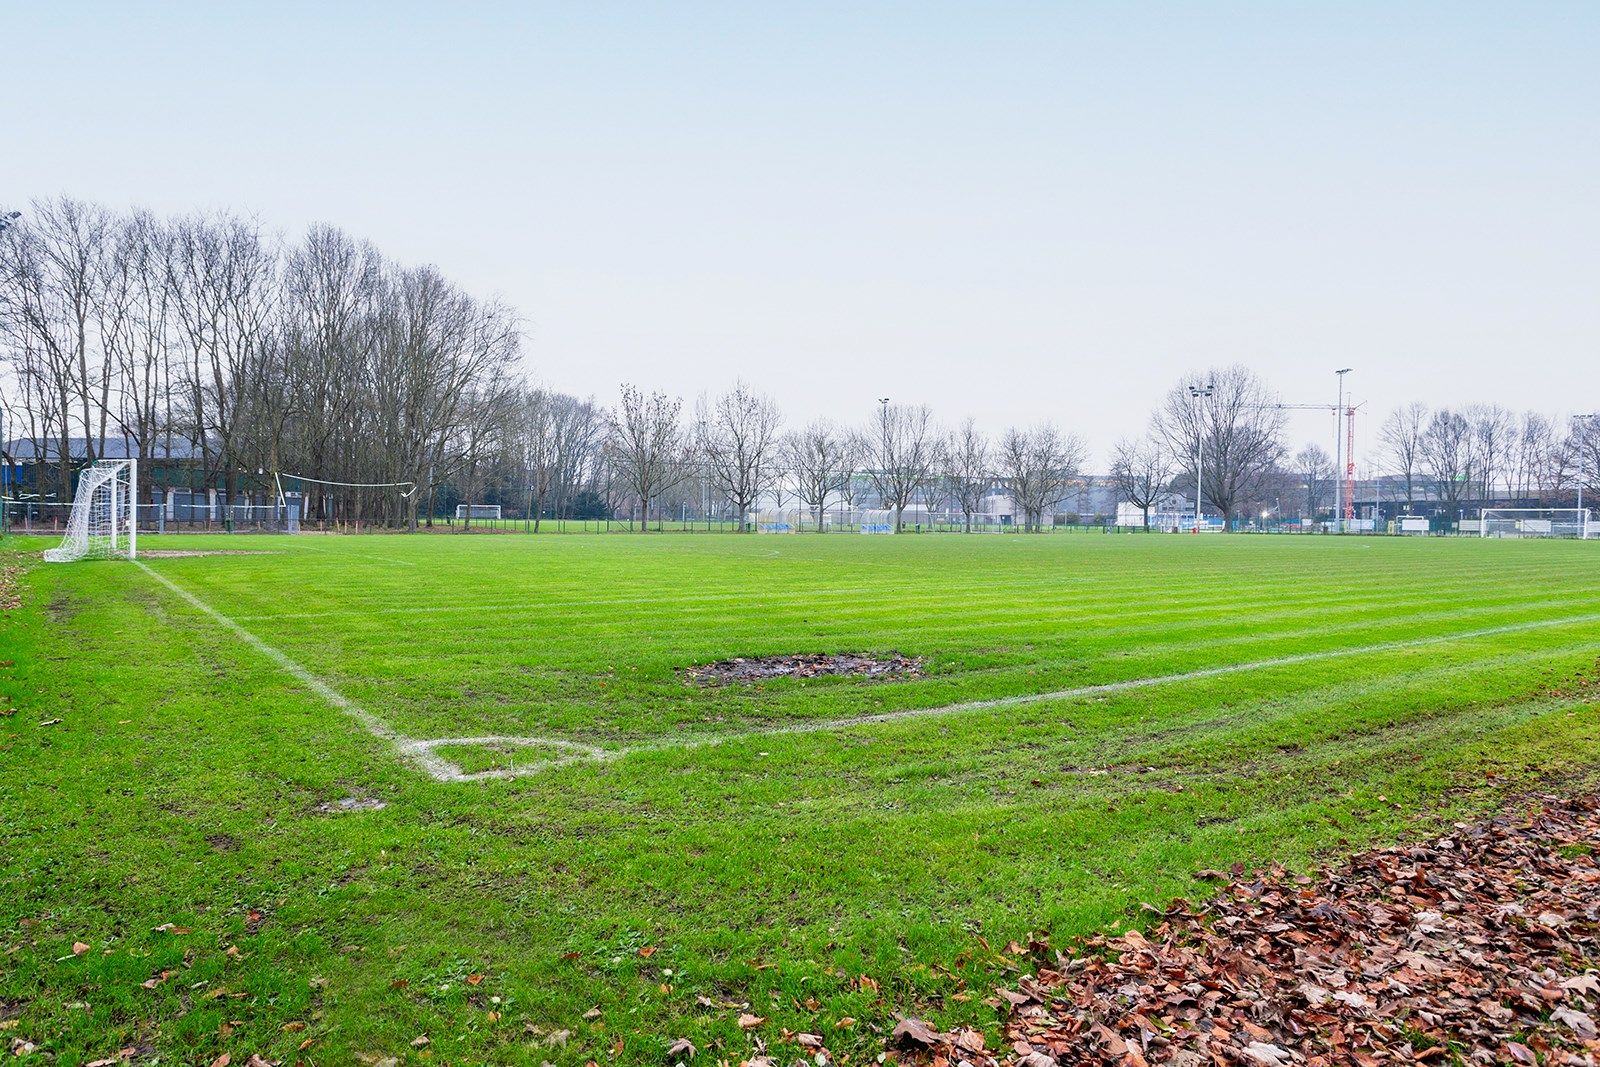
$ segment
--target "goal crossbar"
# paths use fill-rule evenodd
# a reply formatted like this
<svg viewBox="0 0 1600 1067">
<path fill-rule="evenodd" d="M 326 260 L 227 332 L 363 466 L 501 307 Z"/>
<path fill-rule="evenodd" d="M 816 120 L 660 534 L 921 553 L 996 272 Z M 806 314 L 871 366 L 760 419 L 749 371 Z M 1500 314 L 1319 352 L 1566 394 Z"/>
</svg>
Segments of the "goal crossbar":
<svg viewBox="0 0 1600 1067">
<path fill-rule="evenodd" d="M 60 545 L 44 552 L 46 562 L 68 562 L 89 558 L 137 558 L 137 459 L 99 460 L 81 472 L 64 536 Z"/>
<path fill-rule="evenodd" d="M 1589 509 L 1567 508 L 1486 508 L 1481 512 L 1479 537 L 1521 538 L 1526 537 L 1587 539 L 1599 530 L 1591 519 Z"/>
</svg>

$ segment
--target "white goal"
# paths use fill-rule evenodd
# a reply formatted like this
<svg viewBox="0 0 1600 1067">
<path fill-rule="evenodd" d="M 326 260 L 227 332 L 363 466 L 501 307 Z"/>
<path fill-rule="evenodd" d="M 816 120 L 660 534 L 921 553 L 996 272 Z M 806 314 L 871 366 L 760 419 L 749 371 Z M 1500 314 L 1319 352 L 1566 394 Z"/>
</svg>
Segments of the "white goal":
<svg viewBox="0 0 1600 1067">
<path fill-rule="evenodd" d="M 501 519 L 501 506 L 484 504 L 457 504 L 455 511 L 455 519 L 484 519 L 497 520 Z"/>
<path fill-rule="evenodd" d="M 1549 538 L 1587 539 L 1596 529 L 1588 509 L 1483 509 L 1479 531 L 1480 537 Z"/>
<path fill-rule="evenodd" d="M 68 562 L 89 558 L 136 558 L 136 509 L 137 459 L 98 461 L 81 472 L 63 540 L 59 546 L 45 551 L 44 557 L 47 562 Z"/>
</svg>

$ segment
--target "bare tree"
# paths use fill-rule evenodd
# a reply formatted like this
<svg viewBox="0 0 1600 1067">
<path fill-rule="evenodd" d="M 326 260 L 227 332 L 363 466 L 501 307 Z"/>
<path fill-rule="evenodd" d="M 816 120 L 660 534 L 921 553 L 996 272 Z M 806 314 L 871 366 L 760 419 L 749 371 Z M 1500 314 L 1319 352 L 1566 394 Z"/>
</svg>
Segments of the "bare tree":
<svg viewBox="0 0 1600 1067">
<path fill-rule="evenodd" d="M 615 468 L 638 505 L 642 530 L 647 528 L 650 503 L 685 474 L 687 468 L 685 440 L 680 420 L 683 399 L 670 397 L 658 391 L 647 396 L 631 384 L 621 386 L 619 403 L 611 414 L 611 450 Z"/>
<path fill-rule="evenodd" d="M 29 372 L 40 377 L 39 386 L 49 391 L 58 455 L 58 484 L 62 500 L 70 496 L 73 428 L 77 427 L 85 441 L 85 459 L 94 460 L 103 450 L 110 370 L 94 345 L 92 336 L 102 265 L 109 241 L 110 215 L 102 208 L 65 197 L 33 201 L 24 224 L 8 227 L 0 270 L 0 323 L 13 349 L 26 350 Z"/>
<path fill-rule="evenodd" d="M 736 381 L 733 387 L 708 405 L 702 397 L 698 405 L 697 424 L 700 430 L 700 446 L 712 484 L 732 503 L 741 529 L 745 528 L 746 518 L 764 493 L 773 487 L 778 472 L 774 464 L 781 413 L 773 399 L 752 389 L 742 381 Z"/>
<path fill-rule="evenodd" d="M 941 443 L 932 423 L 931 410 L 924 405 L 880 404 L 873 420 L 861 437 L 866 471 L 884 506 L 894 511 L 896 532 L 904 530 L 904 511 L 938 468 Z"/>
<path fill-rule="evenodd" d="M 1437 497 L 1459 519 L 1464 493 L 1469 493 L 1473 475 L 1473 437 L 1471 423 L 1465 415 L 1448 409 L 1442 409 L 1433 414 L 1424 431 L 1421 443 L 1421 454 L 1424 468 L 1436 490 Z"/>
<path fill-rule="evenodd" d="M 986 437 L 978 430 L 974 420 L 968 417 L 960 426 L 945 447 L 950 490 L 962 511 L 965 532 L 971 533 L 974 515 L 981 510 L 985 498 L 995 481 L 990 460 L 990 446 Z"/>
<path fill-rule="evenodd" d="M 1295 470 L 1301 480 L 1305 509 L 1302 514 L 1305 518 L 1315 519 L 1322 509 L 1322 503 L 1335 476 L 1334 462 L 1319 445 L 1312 443 L 1302 448 L 1294 457 Z"/>
<path fill-rule="evenodd" d="M 1496 498 L 1496 480 L 1506 476 L 1512 464 L 1511 454 L 1516 442 L 1515 416 L 1499 405 L 1474 405 L 1467 410 L 1472 427 L 1472 444 L 1475 460 L 1476 487 L 1484 503 L 1492 503 Z"/>
<path fill-rule="evenodd" d="M 1150 510 L 1159 500 L 1172 476 L 1172 461 L 1166 448 L 1158 436 L 1153 434 L 1137 441 L 1123 440 L 1114 448 L 1110 472 L 1112 480 L 1119 494 L 1133 505 L 1141 509 L 1144 529 L 1150 527 Z"/>
<path fill-rule="evenodd" d="M 1003 480 L 1016 505 L 1023 510 L 1025 530 L 1042 531 L 1044 518 L 1064 496 L 1068 485 L 1077 475 L 1087 453 L 1083 442 L 1075 436 L 1062 434 L 1053 423 L 1045 422 L 1029 430 L 1010 429 L 1002 436 L 999 446 L 1000 467 Z"/>
<path fill-rule="evenodd" d="M 1412 513 L 1415 505 L 1415 483 L 1423 464 L 1423 438 L 1428 419 L 1428 406 L 1419 402 L 1414 402 L 1392 412 L 1379 430 L 1379 439 L 1388 458 L 1405 483 L 1407 513 Z"/>
<path fill-rule="evenodd" d="M 780 455 L 795 496 L 811 509 L 819 533 L 824 531 L 824 515 L 829 498 L 843 494 L 854 475 L 855 462 L 854 441 L 851 435 L 828 420 L 822 419 L 809 424 L 783 439 Z"/>
<path fill-rule="evenodd" d="M 1235 365 L 1192 375 L 1171 390 L 1156 414 L 1156 425 L 1171 453 L 1188 464 L 1187 481 L 1192 485 L 1195 475 L 1193 464 L 1203 445 L 1204 469 L 1201 476 L 1202 494 L 1228 519 L 1235 517 L 1240 505 L 1259 493 L 1285 454 L 1282 439 L 1286 416 L 1263 381 L 1247 367 Z M 1192 397 L 1190 384 L 1211 385 L 1210 396 Z"/>
</svg>

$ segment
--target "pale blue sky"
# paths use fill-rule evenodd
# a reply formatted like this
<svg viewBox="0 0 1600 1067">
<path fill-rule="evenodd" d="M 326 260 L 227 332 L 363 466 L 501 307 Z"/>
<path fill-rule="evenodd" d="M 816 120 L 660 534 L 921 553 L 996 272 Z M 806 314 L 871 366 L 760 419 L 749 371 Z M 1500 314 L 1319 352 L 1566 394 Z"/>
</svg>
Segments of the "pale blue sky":
<svg viewBox="0 0 1600 1067">
<path fill-rule="evenodd" d="M 1380 415 L 1401 401 L 1489 401 L 1556 412 L 1600 406 L 1600 3 L 758 4 L 10 3 L 0 8 L 5 113 L 0 130 L 0 204 L 58 192 L 165 211 L 229 205 L 291 234 L 313 221 L 333 221 L 405 261 L 431 261 L 477 292 L 504 296 L 527 318 L 529 366 L 547 383 L 610 400 L 621 380 L 693 394 L 743 376 L 779 397 L 795 422 L 816 414 L 863 418 L 877 395 L 930 403 L 949 422 L 969 413 L 993 429 L 1049 416 L 1089 437 L 1099 460 L 1187 368 L 1239 359 L 1268 374 L 1287 400 L 1332 400 L 1336 366 Z M 1294 429 L 1331 447 L 1324 417 L 1306 415 Z"/>
</svg>

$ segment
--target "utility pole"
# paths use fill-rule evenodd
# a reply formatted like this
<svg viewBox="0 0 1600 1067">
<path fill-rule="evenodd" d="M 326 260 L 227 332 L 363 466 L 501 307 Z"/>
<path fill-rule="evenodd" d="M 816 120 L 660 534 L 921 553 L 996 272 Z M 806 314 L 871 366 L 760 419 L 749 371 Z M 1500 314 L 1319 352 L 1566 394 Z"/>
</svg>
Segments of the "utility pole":
<svg viewBox="0 0 1600 1067">
<path fill-rule="evenodd" d="M 1204 405 L 1199 401 L 1214 395 L 1215 389 L 1214 383 L 1208 383 L 1203 386 L 1191 384 L 1188 388 L 1192 399 L 1196 401 L 1196 427 L 1197 441 L 1195 518 L 1193 531 L 1196 535 L 1200 532 L 1202 505 L 1203 449 L 1205 432 L 1204 417 Z"/>
</svg>

